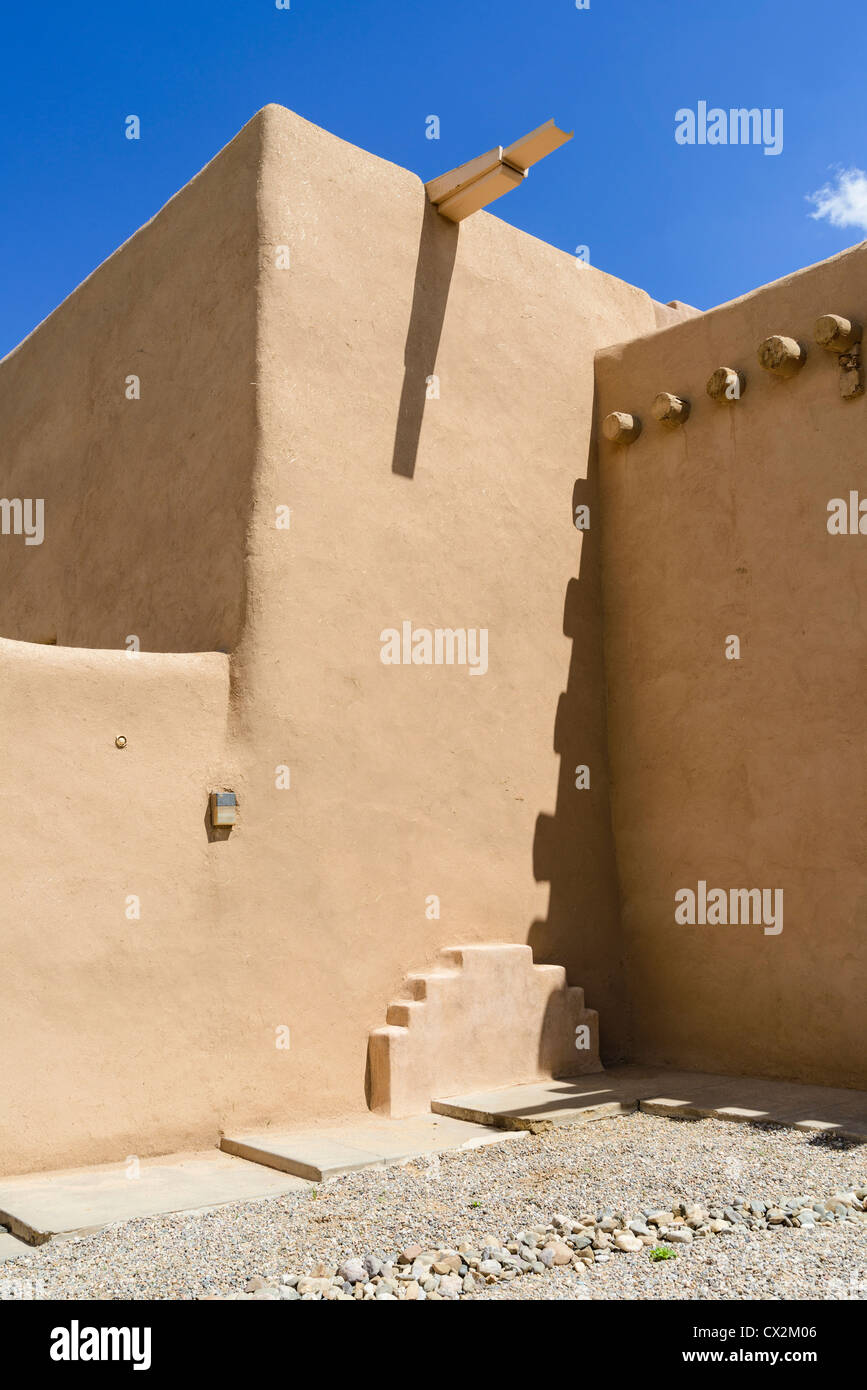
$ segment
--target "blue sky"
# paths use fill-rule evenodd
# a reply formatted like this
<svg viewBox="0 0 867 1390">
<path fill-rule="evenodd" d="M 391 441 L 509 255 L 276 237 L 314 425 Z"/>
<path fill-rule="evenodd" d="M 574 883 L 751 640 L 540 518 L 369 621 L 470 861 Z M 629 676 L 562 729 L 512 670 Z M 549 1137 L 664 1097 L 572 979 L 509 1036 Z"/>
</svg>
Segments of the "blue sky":
<svg viewBox="0 0 867 1390">
<path fill-rule="evenodd" d="M 344 138 L 429 178 L 497 144 L 505 144 L 552 116 L 576 138 L 532 171 L 525 186 L 494 204 L 494 214 L 568 251 L 586 244 L 593 264 L 645 288 L 659 300 L 681 299 L 705 309 L 867 237 L 867 181 L 849 178 L 850 226 L 812 218 L 806 196 L 835 178 L 833 170 L 867 169 L 867 118 L 860 95 L 860 68 L 867 46 L 867 5 L 838 10 L 801 0 L 729 0 L 724 6 L 689 0 L 594 0 L 582 11 L 570 0 L 291 0 L 290 10 L 278 10 L 273 0 L 206 4 L 203 0 L 75 5 L 48 2 L 5 7 L 0 54 L 0 180 L 4 195 L 0 239 L 4 283 L 0 304 L 0 354 L 4 354 L 203 165 L 266 102 L 280 102 Z M 676 144 L 674 112 L 703 100 L 711 107 L 783 108 L 783 153 L 768 157 L 759 146 Z M 123 120 L 131 113 L 141 117 L 141 140 L 126 140 Z M 440 140 L 425 139 L 425 118 L 440 117 Z"/>
</svg>

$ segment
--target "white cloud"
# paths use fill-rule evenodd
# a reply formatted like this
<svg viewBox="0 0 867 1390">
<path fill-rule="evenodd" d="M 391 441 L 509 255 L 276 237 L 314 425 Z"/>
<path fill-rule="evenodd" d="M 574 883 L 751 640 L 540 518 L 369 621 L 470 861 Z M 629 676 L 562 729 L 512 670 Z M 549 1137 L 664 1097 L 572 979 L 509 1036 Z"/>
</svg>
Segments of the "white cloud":
<svg viewBox="0 0 867 1390">
<path fill-rule="evenodd" d="M 860 169 L 854 168 L 836 170 L 835 179 L 807 197 L 807 201 L 815 205 L 815 210 L 809 215 L 814 219 L 827 219 L 832 226 L 841 228 L 856 227 L 867 234 L 867 173 Z"/>
</svg>

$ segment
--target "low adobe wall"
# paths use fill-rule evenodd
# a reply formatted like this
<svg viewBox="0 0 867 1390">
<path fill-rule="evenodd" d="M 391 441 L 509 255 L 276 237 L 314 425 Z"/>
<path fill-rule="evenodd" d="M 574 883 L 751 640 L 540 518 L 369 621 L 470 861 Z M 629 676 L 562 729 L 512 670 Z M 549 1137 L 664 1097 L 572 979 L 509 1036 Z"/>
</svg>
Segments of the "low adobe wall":
<svg viewBox="0 0 867 1390">
<path fill-rule="evenodd" d="M 208 788 L 226 772 L 224 742 L 228 688 L 228 658 L 219 654 L 163 655 L 62 649 L 0 640 L 0 759 L 3 767 L 0 944 L 2 958 L 0 1170 L 9 1173 L 172 1150 L 216 1133 L 228 1093 L 242 1085 L 233 1057 L 236 1037 L 250 1024 L 233 982 L 243 976 L 249 952 L 233 921 L 220 912 L 217 854 L 225 845 L 209 841 L 204 822 Z"/>
<path fill-rule="evenodd" d="M 867 536 L 828 534 L 828 502 L 863 487 L 867 417 L 865 398 L 842 399 L 837 358 L 814 344 L 814 321 L 828 311 L 867 323 L 867 247 L 862 246 L 656 336 L 599 353 L 597 419 L 618 410 L 641 416 L 642 434 L 628 447 L 599 440 L 603 514 L 603 579 L 614 821 L 637 1058 L 647 1062 L 864 1087 L 863 1004 L 867 982 L 863 935 L 867 896 L 867 693 L 865 689 L 863 613 L 867 604 Z M 783 890 L 783 924 L 712 925 L 675 921 L 675 894 L 688 888 L 698 897 L 715 889 Z M 787 335 L 807 345 L 807 363 L 787 381 L 759 368 L 757 346 L 771 334 Z M 705 394 L 708 377 L 720 365 L 744 371 L 747 387 L 740 399 L 716 404 Z M 685 425 L 668 429 L 651 416 L 651 403 L 661 390 L 686 397 L 693 407 Z M 739 638 L 740 659 L 725 659 L 728 638 Z"/>
</svg>

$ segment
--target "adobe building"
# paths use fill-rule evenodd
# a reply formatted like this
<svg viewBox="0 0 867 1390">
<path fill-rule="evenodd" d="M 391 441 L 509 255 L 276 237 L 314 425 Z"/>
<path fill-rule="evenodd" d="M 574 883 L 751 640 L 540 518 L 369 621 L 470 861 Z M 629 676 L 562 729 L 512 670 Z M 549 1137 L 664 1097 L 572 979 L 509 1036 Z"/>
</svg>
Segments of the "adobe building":
<svg viewBox="0 0 867 1390">
<path fill-rule="evenodd" d="M 867 544 L 858 527 L 866 422 L 856 326 L 867 319 L 867 249 L 864 245 L 707 313 L 667 305 L 480 210 L 457 224 L 440 212 L 417 177 L 271 105 L 80 287 L 0 365 L 3 507 L 0 668 L 4 827 L 1 849 L 3 963 L 1 1172 L 11 1174 L 214 1145 L 227 1130 L 324 1121 L 372 1108 L 393 1116 L 426 1111 L 433 1096 L 585 1071 L 619 1061 L 863 1088 L 867 847 L 867 685 L 864 680 Z M 236 822 L 220 827 L 211 794 L 234 793 Z M 855 528 L 829 530 L 831 500 L 844 499 Z M 817 345 L 816 319 L 836 320 Z"/>
</svg>

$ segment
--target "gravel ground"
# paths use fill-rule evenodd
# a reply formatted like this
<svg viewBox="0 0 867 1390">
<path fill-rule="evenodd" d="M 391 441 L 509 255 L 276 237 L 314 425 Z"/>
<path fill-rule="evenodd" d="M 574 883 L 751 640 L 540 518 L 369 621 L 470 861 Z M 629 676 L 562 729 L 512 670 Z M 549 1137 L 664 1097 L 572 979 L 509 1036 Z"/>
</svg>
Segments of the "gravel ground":
<svg viewBox="0 0 867 1390">
<path fill-rule="evenodd" d="M 521 1136 L 482 1149 L 421 1159 L 389 1169 L 348 1175 L 299 1193 L 196 1213 L 138 1219 L 88 1236 L 53 1242 L 0 1267 L 0 1295 L 16 1298 L 16 1281 L 31 1281 L 33 1296 L 51 1299 L 194 1299 L 207 1295 L 239 1295 L 251 1275 L 277 1281 L 285 1274 L 308 1274 L 319 1261 L 332 1266 L 351 1256 L 391 1257 L 411 1243 L 444 1249 L 491 1234 L 502 1243 L 523 1227 L 548 1225 L 558 1213 L 572 1217 L 612 1207 L 633 1216 L 650 1204 L 670 1210 L 677 1200 L 724 1207 L 740 1197 L 777 1204 L 802 1194 L 824 1199 L 836 1191 L 867 1186 L 867 1147 L 778 1128 L 710 1121 L 679 1122 L 638 1113 L 581 1126 L 562 1126 L 540 1136 Z M 670 1299 L 867 1299 L 867 1216 L 829 1226 L 709 1235 L 677 1249 L 676 1258 L 652 1263 L 648 1253 L 616 1253 L 587 1272 L 568 1266 L 481 1288 L 472 1296 L 481 1300 Z"/>
</svg>

